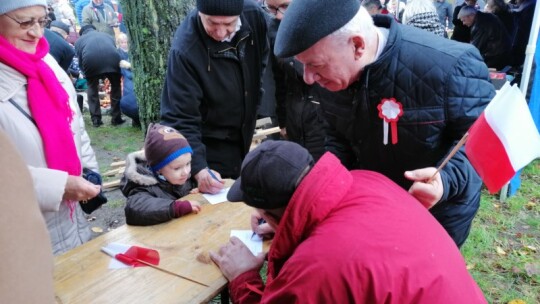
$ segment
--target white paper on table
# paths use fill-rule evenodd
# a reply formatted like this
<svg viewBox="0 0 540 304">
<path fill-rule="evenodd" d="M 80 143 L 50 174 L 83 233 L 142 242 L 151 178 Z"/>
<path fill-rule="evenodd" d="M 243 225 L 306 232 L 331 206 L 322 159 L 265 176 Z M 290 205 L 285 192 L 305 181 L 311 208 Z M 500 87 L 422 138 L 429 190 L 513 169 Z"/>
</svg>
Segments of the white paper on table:
<svg viewBox="0 0 540 304">
<path fill-rule="evenodd" d="M 115 259 L 116 254 L 124 253 L 132 246 L 128 245 L 119 243 L 110 243 L 104 247 L 101 248 L 101 250 L 111 256 L 112 258 L 109 264 L 109 269 L 131 268 L 132 266 L 127 265 Z"/>
<path fill-rule="evenodd" d="M 230 187 L 222 189 L 220 192 L 219 192 L 215 194 L 203 194 L 203 196 L 209 203 L 214 205 L 219 203 L 226 202 L 227 200 L 227 195 L 230 189 Z"/>
<path fill-rule="evenodd" d="M 231 230 L 230 237 L 234 236 L 240 239 L 249 249 L 255 256 L 262 252 L 263 239 L 258 235 L 256 233 L 252 238 L 253 232 L 252 230 Z"/>
</svg>

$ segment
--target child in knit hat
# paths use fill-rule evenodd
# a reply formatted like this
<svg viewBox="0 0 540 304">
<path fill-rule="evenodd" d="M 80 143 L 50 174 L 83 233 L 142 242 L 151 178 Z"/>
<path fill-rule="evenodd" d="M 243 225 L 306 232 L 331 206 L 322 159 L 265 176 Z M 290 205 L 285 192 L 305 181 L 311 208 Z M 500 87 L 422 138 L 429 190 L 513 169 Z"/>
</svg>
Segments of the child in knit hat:
<svg viewBox="0 0 540 304">
<path fill-rule="evenodd" d="M 197 201 L 182 200 L 178 199 L 188 194 L 194 187 L 190 180 L 191 172 L 191 156 L 193 152 L 186 139 L 176 129 L 158 124 L 150 124 L 146 137 L 143 151 L 136 152 L 129 154 L 126 160 L 126 166 L 121 185 L 121 190 L 127 198 L 127 203 L 125 209 L 126 223 L 130 225 L 152 225 L 165 222 L 193 212 L 197 213 L 202 209 Z"/>
</svg>

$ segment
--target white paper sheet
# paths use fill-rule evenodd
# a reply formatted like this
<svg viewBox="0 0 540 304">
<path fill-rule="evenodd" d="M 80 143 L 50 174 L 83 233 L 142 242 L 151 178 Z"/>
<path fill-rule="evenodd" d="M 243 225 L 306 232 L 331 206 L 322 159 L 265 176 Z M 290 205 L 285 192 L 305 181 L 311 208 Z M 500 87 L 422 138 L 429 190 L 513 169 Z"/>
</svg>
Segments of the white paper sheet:
<svg viewBox="0 0 540 304">
<path fill-rule="evenodd" d="M 262 238 L 259 235 L 255 234 L 252 238 L 253 232 L 252 230 L 231 230 L 231 232 L 230 237 L 234 236 L 240 239 L 249 249 L 254 255 L 257 255 L 262 252 L 262 248 L 263 242 Z"/>
<path fill-rule="evenodd" d="M 227 195 L 229 191 L 230 187 L 222 189 L 222 190 L 216 194 L 203 194 L 203 196 L 209 203 L 214 205 L 219 203 L 226 202 L 227 200 Z"/>
</svg>

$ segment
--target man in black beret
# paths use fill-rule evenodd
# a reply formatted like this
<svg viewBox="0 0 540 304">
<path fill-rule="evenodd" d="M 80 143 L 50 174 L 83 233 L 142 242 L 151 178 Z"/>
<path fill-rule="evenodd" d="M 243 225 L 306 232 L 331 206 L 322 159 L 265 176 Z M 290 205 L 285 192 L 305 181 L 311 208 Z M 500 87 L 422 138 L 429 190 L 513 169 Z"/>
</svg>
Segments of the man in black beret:
<svg viewBox="0 0 540 304">
<path fill-rule="evenodd" d="M 228 194 L 228 201 L 242 201 L 258 210 L 260 214 L 276 232 L 268 256 L 268 273 L 265 287 L 259 273 L 266 255 L 254 256 L 240 240 L 234 237 L 217 252 L 210 252 L 211 259 L 218 265 L 229 282 L 230 293 L 233 303 L 397 303 L 486 303 L 482 293 L 468 272 L 463 258 L 452 240 L 420 203 L 397 185 L 379 173 L 363 170 L 348 171 L 333 154 L 327 152 L 315 163 L 307 150 L 295 143 L 284 141 L 266 141 L 247 155 L 242 165 L 241 177 L 234 183 Z"/>
<path fill-rule="evenodd" d="M 253 0 L 197 0 L 197 7 L 182 22 L 176 31 L 168 59 L 167 72 L 161 99 L 161 123 L 179 130 L 189 141 L 193 149 L 192 170 L 200 191 L 208 193 L 216 193 L 223 188 L 221 177 L 234 178 L 238 177 L 242 160 L 249 150 L 255 126 L 257 108 L 261 100 L 262 77 L 268 56 L 267 29 L 264 12 Z"/>
<path fill-rule="evenodd" d="M 279 28 L 274 51 L 278 57 L 294 56 L 304 64 L 304 81 L 309 84 L 316 82 L 327 90 L 339 92 L 344 97 L 320 102 L 331 129 L 327 133 L 326 148 L 337 156 L 348 169 L 368 169 L 382 173 L 406 189 L 428 209 L 448 232 L 458 246 L 462 245 L 469 233 L 472 221 L 479 207 L 482 182 L 467 158 L 462 147 L 439 173 L 436 169 L 480 114 L 495 94 L 494 88 L 490 82 L 488 70 L 477 49 L 472 46 L 429 35 L 419 29 L 401 25 L 388 16 L 377 15 L 372 18 L 358 0 L 332 0 L 326 1 L 296 0 L 291 3 Z"/>
<path fill-rule="evenodd" d="M 48 42 L 50 46 L 50 53 L 55 59 L 62 68 L 67 72 L 75 55 L 74 47 L 66 41 L 66 37 L 68 36 L 69 32 L 69 26 L 61 21 L 52 21 L 50 25 L 50 29 L 45 29 L 44 35 Z"/>
</svg>

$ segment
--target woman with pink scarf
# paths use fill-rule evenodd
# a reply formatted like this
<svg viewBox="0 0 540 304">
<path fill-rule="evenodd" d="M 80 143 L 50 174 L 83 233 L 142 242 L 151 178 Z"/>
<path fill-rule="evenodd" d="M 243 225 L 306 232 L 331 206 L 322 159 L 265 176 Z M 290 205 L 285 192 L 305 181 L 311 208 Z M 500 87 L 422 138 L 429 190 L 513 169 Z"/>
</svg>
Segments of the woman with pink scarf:
<svg viewBox="0 0 540 304">
<path fill-rule="evenodd" d="M 1 0 L 0 5 L 0 127 L 9 137 L 28 166 L 31 174 L 40 209 L 46 222 L 54 254 L 60 254 L 89 240 L 91 235 L 87 222 L 78 202 L 92 198 L 99 193 L 100 188 L 80 177 L 83 167 L 97 171 L 97 164 L 94 152 L 90 146 L 90 140 L 84 128 L 84 123 L 76 102 L 76 93 L 69 78 L 49 53 L 49 46 L 43 35 L 45 25 L 47 21 L 46 0 Z M 17 204 L 22 202 L 12 201 Z"/>
</svg>

